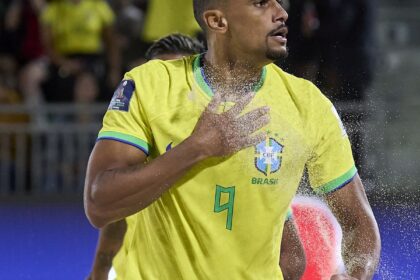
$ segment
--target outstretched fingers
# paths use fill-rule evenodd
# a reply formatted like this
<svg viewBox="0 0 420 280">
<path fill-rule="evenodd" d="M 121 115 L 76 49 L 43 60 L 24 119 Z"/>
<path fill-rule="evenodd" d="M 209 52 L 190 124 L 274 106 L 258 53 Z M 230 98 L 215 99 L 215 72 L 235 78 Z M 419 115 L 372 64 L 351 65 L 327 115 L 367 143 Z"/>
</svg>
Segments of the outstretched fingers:
<svg viewBox="0 0 420 280">
<path fill-rule="evenodd" d="M 258 144 L 266 138 L 266 133 L 262 132 L 256 133 L 270 122 L 269 107 L 265 106 L 255 109 L 242 115 L 241 114 L 244 109 L 251 101 L 253 97 L 252 93 L 247 94 L 241 98 L 231 109 L 223 113 L 219 113 L 219 107 L 223 99 L 223 93 L 220 92 L 215 94 L 207 106 L 194 130 L 194 136 L 201 143 L 211 143 L 211 145 L 204 145 L 210 147 L 207 152 L 207 156 L 225 156 L 254 145 Z"/>
<path fill-rule="evenodd" d="M 242 97 L 239 100 L 233 107 L 225 113 L 231 116 L 234 117 L 240 114 L 244 109 L 251 101 L 253 99 L 254 93 L 251 92 L 246 94 Z"/>
<path fill-rule="evenodd" d="M 257 145 L 258 144 L 266 139 L 267 135 L 267 133 L 265 132 L 260 132 L 260 133 L 246 137 L 247 138 L 244 138 L 241 144 L 242 149 Z"/>
<path fill-rule="evenodd" d="M 250 134 L 258 130 L 269 123 L 270 119 L 269 111 L 269 107 L 265 106 L 264 106 L 249 112 L 240 117 L 236 120 L 239 125 L 238 124 L 238 129 L 242 130 L 241 133 L 248 134 Z"/>
<path fill-rule="evenodd" d="M 238 121 L 243 122 L 251 122 L 263 116 L 269 116 L 270 108 L 267 106 L 262 106 L 264 107 L 260 107 L 249 112 L 238 118 Z"/>
<path fill-rule="evenodd" d="M 268 115 L 264 115 L 258 118 L 258 119 L 251 121 L 248 127 L 248 131 L 245 131 L 245 133 L 251 134 L 259 130 L 270 123 L 270 118 Z"/>
</svg>

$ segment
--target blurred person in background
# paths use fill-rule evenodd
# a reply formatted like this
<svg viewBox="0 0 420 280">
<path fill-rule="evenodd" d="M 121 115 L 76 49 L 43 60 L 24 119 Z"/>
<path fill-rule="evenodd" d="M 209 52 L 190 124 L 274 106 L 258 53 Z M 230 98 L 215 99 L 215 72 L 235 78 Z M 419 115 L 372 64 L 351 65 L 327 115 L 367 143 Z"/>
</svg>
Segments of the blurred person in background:
<svg viewBox="0 0 420 280">
<path fill-rule="evenodd" d="M 116 41 L 120 50 L 122 58 L 122 68 L 124 72 L 128 71 L 138 65 L 143 64 L 146 60 L 144 56 L 147 49 L 147 44 L 144 43 L 141 38 L 141 34 L 143 30 L 148 1 L 146 0 L 111 0 L 110 3 L 116 15 L 116 20 L 115 24 L 116 28 Z"/>
<path fill-rule="evenodd" d="M 175 33 L 164 37 L 156 41 L 147 51 L 145 55 L 147 60 L 157 59 L 164 60 L 170 60 L 179 59 L 183 57 L 202 53 L 206 50 L 203 44 L 196 39 L 190 37 L 179 33 Z"/>
<path fill-rule="evenodd" d="M 13 22 L 9 21 L 8 12 L 13 0 L 5 0 L 0 2 L 0 70 L 2 77 L 2 85 L 8 88 L 16 89 L 17 85 L 16 74 L 17 74 L 18 64 L 16 57 L 16 51 L 15 47 L 17 43 L 17 35 L 13 28 Z"/>
<path fill-rule="evenodd" d="M 202 31 L 200 27 L 195 20 L 193 14 L 193 0 L 149 0 L 144 27 L 142 34 L 142 38 L 146 43 L 150 44 L 162 37 L 175 33 L 179 33 L 187 35 L 191 37 L 197 37 Z"/>
<path fill-rule="evenodd" d="M 118 40 L 117 40 L 122 52 L 124 69 L 128 71 L 134 67 L 143 63 L 146 61 L 145 54 L 147 50 L 154 42 L 163 37 L 176 33 L 184 34 L 194 38 L 200 35 L 201 30 L 192 15 L 192 0 L 110 0 L 110 2 L 116 14 L 116 24 Z"/>
<path fill-rule="evenodd" d="M 287 54 L 286 26 L 287 14 L 279 1 L 270 0 L 254 1 L 213 1 L 195 0 L 196 19 L 205 30 L 209 45 L 208 53 L 179 60 L 150 62 L 127 73 L 113 97 L 88 165 L 85 188 L 85 209 L 91 224 L 101 227 L 136 213 L 136 229 L 131 246 L 120 272 L 122 278 L 176 278 L 201 277 L 253 279 L 257 277 L 283 279 L 278 263 L 281 237 L 288 206 L 294 195 L 305 165 L 308 165 L 310 179 L 315 191 L 324 195 L 343 228 L 347 274 L 334 275 L 331 279 L 371 278 L 378 261 L 380 249 L 378 229 L 352 158 L 349 141 L 333 106 L 311 83 L 288 74 L 270 63 Z M 245 114 L 239 115 L 249 105 Z"/>
<path fill-rule="evenodd" d="M 290 71 L 300 77 L 305 77 L 317 83 L 333 101 L 357 100 L 363 100 L 366 89 L 371 82 L 374 68 L 374 39 L 373 32 L 374 10 L 374 1 L 354 0 L 297 0 L 289 2 L 289 41 L 291 51 L 287 60 Z"/>
<path fill-rule="evenodd" d="M 354 112 L 347 110 L 343 112 L 339 111 L 345 125 L 348 129 L 353 148 L 356 163 L 363 168 L 362 173 L 367 170 L 362 156 L 364 152 L 363 135 L 361 124 L 365 118 L 363 103 L 366 99 L 366 92 L 373 79 L 375 60 L 374 52 L 375 48 L 375 42 L 373 33 L 375 12 L 375 1 L 355 0 L 294 0 L 289 2 L 289 45 L 291 50 L 285 64 L 286 68 L 295 75 L 306 78 L 314 82 L 333 102 L 352 102 L 358 104 Z"/>
<path fill-rule="evenodd" d="M 16 34 L 19 38 L 15 47 L 17 51 L 16 54 L 19 61 L 22 66 L 43 56 L 44 52 L 42 44 L 39 17 L 45 5 L 45 0 L 12 0 L 6 15 L 7 27 Z"/>
<path fill-rule="evenodd" d="M 0 105 L 17 105 L 23 103 L 22 98 L 18 90 L 18 79 L 17 79 L 19 68 L 19 54 L 21 51 L 19 41 L 20 35 L 18 31 L 18 20 L 11 11 L 15 9 L 17 0 L 7 0 L 0 3 Z M 14 123 L 25 122 L 27 121 L 27 117 L 21 114 L 16 114 L 2 113 L 0 116 L 0 123 Z"/>
<path fill-rule="evenodd" d="M 108 90 L 118 84 L 121 73 L 121 64 L 118 46 L 115 40 L 114 25 L 114 14 L 107 2 L 103 0 L 54 0 L 46 5 L 41 17 L 44 44 L 46 53 L 50 61 L 48 77 L 43 86 L 47 101 L 54 102 L 64 102 L 89 103 L 99 99 L 107 99 Z M 77 90 L 82 87 L 86 88 L 83 93 Z M 102 59 L 106 53 L 106 60 Z"/>
<path fill-rule="evenodd" d="M 293 220 L 297 228 L 298 236 L 302 244 L 304 250 L 304 254 L 306 258 L 306 264 L 304 272 L 300 279 L 303 280 L 329 280 L 333 275 L 345 273 L 345 269 L 343 259 L 341 254 L 342 238 L 342 230 L 337 220 L 327 205 L 320 199 L 313 196 L 305 196 L 297 195 L 293 200 L 291 208 Z"/>
<path fill-rule="evenodd" d="M 43 96 L 41 88 L 41 84 L 46 78 L 46 74 L 47 66 L 42 43 L 39 17 L 45 4 L 45 0 L 13 0 L 6 15 L 9 30 L 15 34 L 16 38 L 16 56 L 19 66 L 18 88 L 23 96 L 23 100 L 31 109 L 31 121 L 35 124 L 39 124 L 43 121 L 41 109 L 37 107 L 43 103 Z"/>
</svg>

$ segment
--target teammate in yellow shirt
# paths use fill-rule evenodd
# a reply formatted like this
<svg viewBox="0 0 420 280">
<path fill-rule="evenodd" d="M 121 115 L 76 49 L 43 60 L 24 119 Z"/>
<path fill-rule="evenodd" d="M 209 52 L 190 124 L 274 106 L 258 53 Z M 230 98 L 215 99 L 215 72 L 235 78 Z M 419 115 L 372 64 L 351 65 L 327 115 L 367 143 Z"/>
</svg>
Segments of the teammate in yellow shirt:
<svg viewBox="0 0 420 280">
<path fill-rule="evenodd" d="M 135 228 L 131 233 L 130 249 L 116 268 L 118 279 L 284 279 L 279 265 L 280 243 L 286 214 L 306 164 L 314 191 L 324 193 L 343 228 L 348 275 L 365 280 L 372 276 L 379 257 L 380 244 L 377 226 L 355 168 L 347 135 L 332 105 L 311 83 L 285 73 L 270 62 L 286 55 L 287 14 L 278 1 L 270 0 L 256 1 L 240 0 L 212 1 L 196 0 L 194 4 L 196 18 L 207 34 L 208 50 L 206 54 L 168 62 L 152 61 L 127 73 L 113 97 L 88 166 L 85 190 L 85 205 L 87 214 L 93 225 L 100 227 L 136 213 Z M 347 275 L 336 275 L 331 279 L 352 279 Z"/>
<path fill-rule="evenodd" d="M 142 36 L 142 39 L 146 42 L 150 43 L 163 37 L 173 33 L 181 33 L 195 38 L 201 30 L 194 18 L 193 13 L 193 6 L 192 4 L 193 0 L 149 0 Z"/>
<path fill-rule="evenodd" d="M 47 101 L 62 101 L 92 102 L 101 92 L 103 98 L 108 86 L 115 87 L 120 80 L 121 73 L 120 64 L 120 55 L 113 26 L 115 18 L 113 11 L 105 0 L 59 0 L 47 4 L 41 16 L 43 39 L 50 64 L 48 78 L 43 89 Z M 80 87 L 85 88 L 83 95 L 77 91 Z M 105 66 L 103 57 L 106 53 L 107 63 Z M 96 89 L 99 85 L 102 90 Z"/>
<path fill-rule="evenodd" d="M 72 54 L 96 54 L 101 52 L 103 47 L 102 41 L 103 31 L 105 28 L 113 24 L 115 16 L 106 1 L 100 0 L 64 0 L 62 1 L 56 1 L 48 4 L 42 15 L 41 19 L 43 24 L 48 26 L 51 30 L 53 41 L 53 48 L 59 53 L 63 55 Z"/>
</svg>

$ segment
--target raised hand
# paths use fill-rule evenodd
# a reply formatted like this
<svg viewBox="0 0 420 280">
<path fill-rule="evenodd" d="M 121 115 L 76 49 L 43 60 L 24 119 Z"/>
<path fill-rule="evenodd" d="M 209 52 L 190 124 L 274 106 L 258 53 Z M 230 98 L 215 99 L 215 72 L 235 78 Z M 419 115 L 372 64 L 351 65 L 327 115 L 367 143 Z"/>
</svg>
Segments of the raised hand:
<svg viewBox="0 0 420 280">
<path fill-rule="evenodd" d="M 269 108 L 266 106 L 255 109 L 241 116 L 240 114 L 251 101 L 253 97 L 254 93 L 249 93 L 243 97 L 228 111 L 221 113 L 217 112 L 222 99 L 220 94 L 215 94 L 213 98 L 204 111 L 199 119 L 191 136 L 202 148 L 207 157 L 220 156 L 227 156 L 245 148 L 255 145 L 265 139 L 266 135 L 263 131 L 254 135 L 254 133 L 269 123 L 270 119 L 269 114 Z"/>
</svg>

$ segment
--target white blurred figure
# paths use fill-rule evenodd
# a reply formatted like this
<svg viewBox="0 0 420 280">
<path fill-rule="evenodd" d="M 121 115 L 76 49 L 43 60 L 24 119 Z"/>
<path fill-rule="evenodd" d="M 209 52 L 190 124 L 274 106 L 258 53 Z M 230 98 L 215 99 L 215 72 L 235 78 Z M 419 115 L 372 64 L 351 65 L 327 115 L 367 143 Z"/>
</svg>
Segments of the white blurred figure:
<svg viewBox="0 0 420 280">
<path fill-rule="evenodd" d="M 299 237 L 304 249 L 306 257 L 306 268 L 301 280 L 319 280 L 330 279 L 332 275 L 342 273 L 345 271 L 343 260 L 341 255 L 342 233 L 341 227 L 331 211 L 325 203 L 316 197 L 302 196 L 296 196 L 292 203 L 293 218 L 297 228 Z"/>
</svg>

